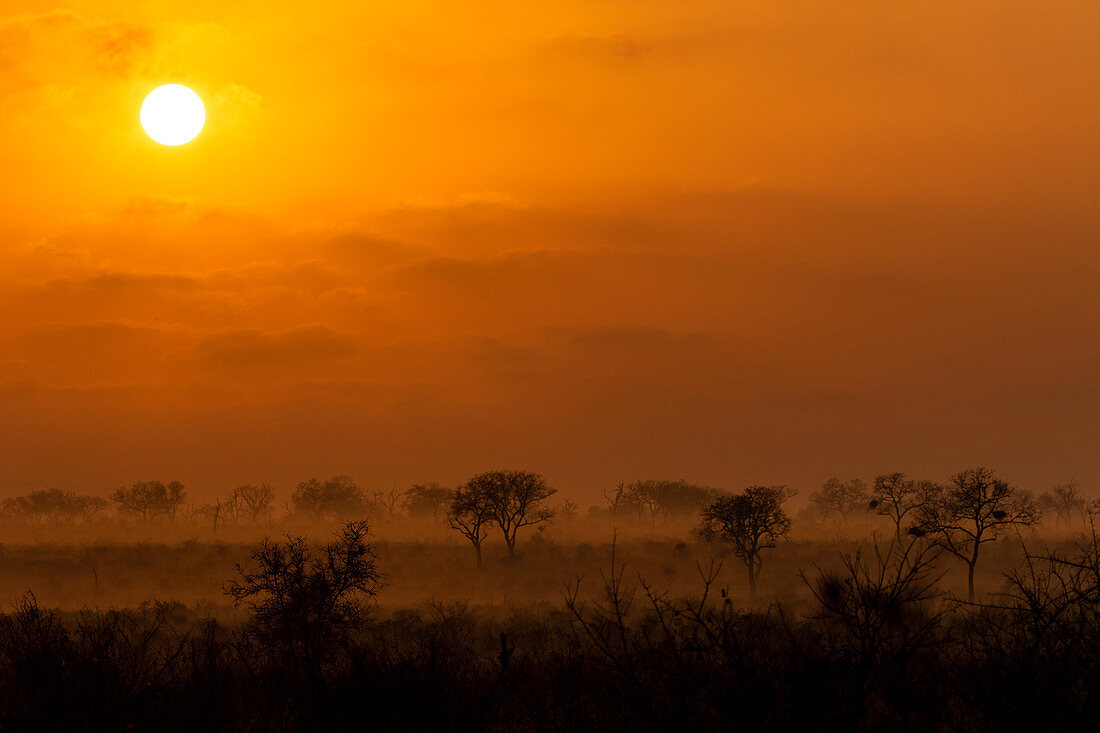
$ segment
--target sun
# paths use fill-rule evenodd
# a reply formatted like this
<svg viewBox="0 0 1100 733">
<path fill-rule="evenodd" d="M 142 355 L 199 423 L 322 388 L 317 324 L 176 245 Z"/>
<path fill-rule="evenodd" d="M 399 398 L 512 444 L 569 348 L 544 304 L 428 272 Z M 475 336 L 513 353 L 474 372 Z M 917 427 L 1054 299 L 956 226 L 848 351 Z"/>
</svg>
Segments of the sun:
<svg viewBox="0 0 1100 733">
<path fill-rule="evenodd" d="M 154 89 L 144 100 L 140 114 L 141 123 L 144 129 L 153 140 L 164 145 L 175 146 L 184 144 L 194 139 L 203 128 L 205 120 L 205 108 L 199 96 L 188 87 L 178 84 L 167 84 Z"/>
</svg>

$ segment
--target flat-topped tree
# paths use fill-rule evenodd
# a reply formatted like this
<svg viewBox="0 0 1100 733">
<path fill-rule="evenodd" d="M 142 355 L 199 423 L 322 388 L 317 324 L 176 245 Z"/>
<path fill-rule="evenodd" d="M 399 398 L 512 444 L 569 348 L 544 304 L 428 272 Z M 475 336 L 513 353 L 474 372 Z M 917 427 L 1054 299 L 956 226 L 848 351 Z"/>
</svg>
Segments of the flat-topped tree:
<svg viewBox="0 0 1100 733">
<path fill-rule="evenodd" d="M 557 491 L 549 486 L 540 474 L 522 471 L 494 471 L 480 474 L 470 479 L 466 484 L 466 489 L 481 494 L 491 509 L 493 520 L 501 530 L 507 546 L 509 557 L 514 557 L 517 535 L 520 528 L 544 523 L 553 517 L 553 511 L 542 503 Z"/>
<path fill-rule="evenodd" d="M 145 522 L 159 516 L 165 516 L 170 520 L 174 520 L 177 512 L 182 505 L 186 495 L 183 484 L 177 481 L 170 482 L 166 485 L 159 481 L 134 482 L 130 487 L 119 488 L 111 496 L 111 500 L 118 504 L 121 510 L 140 515 Z"/>
<path fill-rule="evenodd" d="M 968 568 L 968 592 L 970 601 L 974 600 L 974 575 L 982 545 L 995 541 L 1007 531 L 1015 527 L 1032 526 L 1040 519 L 1040 512 L 1036 503 L 1007 482 L 997 478 L 992 470 L 983 467 L 978 467 L 955 474 L 947 486 L 937 488 L 917 510 L 915 522 L 909 531 L 913 535 L 926 538 L 929 542 L 944 549 L 966 563 Z"/>
<path fill-rule="evenodd" d="M 299 484 L 291 498 L 295 512 L 311 513 L 318 519 L 329 517 L 340 519 L 362 516 L 366 513 L 367 502 L 365 493 L 350 476 L 338 475 L 322 482 L 314 478 Z"/>
<path fill-rule="evenodd" d="M 702 509 L 701 535 L 707 539 L 719 539 L 730 544 L 734 554 L 744 562 L 748 571 L 750 594 L 755 594 L 757 577 L 762 566 L 761 551 L 775 547 L 779 540 L 787 537 L 792 522 L 781 506 L 792 493 L 784 486 L 750 486 L 741 493 L 720 497 Z"/>
<path fill-rule="evenodd" d="M 415 484 L 405 490 L 403 505 L 406 512 L 412 517 L 425 517 L 430 515 L 433 519 L 437 519 L 442 511 L 446 511 L 452 502 L 455 493 L 453 489 L 446 488 L 433 481 L 425 484 Z"/>
</svg>

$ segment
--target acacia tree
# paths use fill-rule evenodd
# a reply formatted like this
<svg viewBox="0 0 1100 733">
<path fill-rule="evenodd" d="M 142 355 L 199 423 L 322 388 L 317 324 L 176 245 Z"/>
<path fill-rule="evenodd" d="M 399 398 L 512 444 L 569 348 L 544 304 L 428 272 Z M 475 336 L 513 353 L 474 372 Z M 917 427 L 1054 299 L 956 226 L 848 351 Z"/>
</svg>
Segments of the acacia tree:
<svg viewBox="0 0 1100 733">
<path fill-rule="evenodd" d="M 56 524 L 66 521 L 72 522 L 79 518 L 87 521 L 107 505 L 107 501 L 98 497 L 82 495 L 58 489 L 32 491 L 26 495 L 4 500 L 2 507 L 5 512 L 34 520 L 51 519 Z"/>
<path fill-rule="evenodd" d="M 625 485 L 620 484 L 619 492 L 614 505 L 621 503 L 634 507 L 640 518 L 646 511 L 653 520 L 660 514 L 668 516 L 689 516 L 695 514 L 704 505 L 715 498 L 719 493 L 710 487 L 695 485 L 683 480 L 644 480 Z"/>
<path fill-rule="evenodd" d="M 791 493 L 785 486 L 750 486 L 742 493 L 720 497 L 702 509 L 701 535 L 707 539 L 719 539 L 730 544 L 734 554 L 744 562 L 747 568 L 750 594 L 755 594 L 757 577 L 762 567 L 761 551 L 775 547 L 778 541 L 788 535 L 792 522 L 782 506 Z"/>
<path fill-rule="evenodd" d="M 233 493 L 234 502 L 249 513 L 252 523 L 256 522 L 261 515 L 270 514 L 275 495 L 275 489 L 266 483 L 259 485 L 243 485 L 236 488 Z"/>
<path fill-rule="evenodd" d="M 349 517 L 356 515 L 362 516 L 366 509 L 366 494 L 350 476 L 339 475 L 322 482 L 315 478 L 300 483 L 292 496 L 292 501 L 296 511 L 312 513 L 318 519 L 328 516 L 336 518 Z"/>
<path fill-rule="evenodd" d="M 446 511 L 454 498 L 455 492 L 451 489 L 440 486 L 437 482 L 430 482 L 425 484 L 415 484 L 405 491 L 403 505 L 406 512 L 413 517 L 425 517 L 429 515 L 434 519 L 438 519 L 441 510 Z"/>
<path fill-rule="evenodd" d="M 982 545 L 995 541 L 1006 531 L 1014 527 L 1033 526 L 1041 515 L 1035 502 L 1005 481 L 997 478 L 993 472 L 983 466 L 956 473 L 946 487 L 938 487 L 917 510 L 915 523 L 909 530 L 912 535 L 926 538 L 931 543 L 942 548 L 967 564 L 969 601 L 974 601 L 974 575 Z"/>
<path fill-rule="evenodd" d="M 868 492 L 866 484 L 858 478 L 843 482 L 834 477 L 825 482 L 820 490 L 811 494 L 809 498 L 823 516 L 828 516 L 834 513 L 839 515 L 845 523 L 851 513 L 867 506 L 868 500 Z"/>
<path fill-rule="evenodd" d="M 557 492 L 546 484 L 545 479 L 539 474 L 521 471 L 495 471 L 480 474 L 469 479 L 465 489 L 482 494 L 492 511 L 492 519 L 500 529 L 506 542 L 509 558 L 514 557 L 517 534 L 522 527 L 542 524 L 552 518 L 554 512 L 541 503 Z"/>
<path fill-rule="evenodd" d="M 906 517 L 918 509 L 936 490 L 935 484 L 931 482 L 907 479 L 904 473 L 897 472 L 876 477 L 874 481 L 869 508 L 881 515 L 889 517 L 895 524 L 895 536 L 900 538 Z"/>
<path fill-rule="evenodd" d="M 476 552 L 477 569 L 481 569 L 483 565 L 482 544 L 489 531 L 494 518 L 493 506 L 487 499 L 486 494 L 467 487 L 461 487 L 454 491 L 448 515 L 449 524 L 470 541 Z"/>
<path fill-rule="evenodd" d="M 111 500 L 117 503 L 122 510 L 141 515 L 143 521 L 148 521 L 162 514 L 173 521 L 185 497 L 184 485 L 176 480 L 166 485 L 159 481 L 134 482 L 129 488 L 120 488 L 112 494 Z"/>
</svg>

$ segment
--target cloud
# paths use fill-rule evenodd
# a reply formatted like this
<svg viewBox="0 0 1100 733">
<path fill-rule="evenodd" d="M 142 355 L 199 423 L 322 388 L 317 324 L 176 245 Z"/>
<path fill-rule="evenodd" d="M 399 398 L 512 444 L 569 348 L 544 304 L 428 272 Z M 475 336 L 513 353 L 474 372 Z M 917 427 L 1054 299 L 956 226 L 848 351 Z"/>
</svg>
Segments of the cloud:
<svg viewBox="0 0 1100 733">
<path fill-rule="evenodd" d="M 16 15 L 0 20 L 0 65 L 21 72 L 19 79 L 9 77 L 8 84 L 0 84 L 0 90 L 14 86 L 30 86 L 40 83 L 57 83 L 62 78 L 72 78 L 91 69 L 114 76 L 131 73 L 154 43 L 154 33 L 151 27 L 141 24 L 91 18 L 73 10 L 56 9 L 44 13 Z"/>
<path fill-rule="evenodd" d="M 257 329 L 235 329 L 212 334 L 203 338 L 199 346 L 200 351 L 207 360 L 214 365 L 232 367 L 281 367 L 296 363 L 337 359 L 354 354 L 358 349 L 356 341 L 351 337 L 322 324 L 302 325 L 282 332 L 267 332 Z"/>
<path fill-rule="evenodd" d="M 233 83 L 226 86 L 215 93 L 211 102 L 213 112 L 221 125 L 235 125 L 246 119 L 259 109 L 263 101 L 263 96 L 257 92 L 242 85 Z"/>
</svg>

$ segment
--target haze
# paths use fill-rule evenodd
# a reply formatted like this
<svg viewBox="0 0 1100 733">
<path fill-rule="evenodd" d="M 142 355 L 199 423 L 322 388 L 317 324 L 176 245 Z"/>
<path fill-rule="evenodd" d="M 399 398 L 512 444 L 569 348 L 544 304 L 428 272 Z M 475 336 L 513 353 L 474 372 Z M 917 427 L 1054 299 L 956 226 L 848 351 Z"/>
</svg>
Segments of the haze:
<svg viewBox="0 0 1100 733">
<path fill-rule="evenodd" d="M 266 481 L 287 490 L 305 477 L 346 473 L 372 488 L 434 480 L 453 486 L 489 466 L 538 470 L 565 495 L 591 503 L 618 481 L 657 476 L 731 488 L 757 483 L 812 488 L 828 477 L 900 470 L 934 477 L 983 462 L 1039 491 L 1072 476 L 1091 488 L 1100 478 L 1097 214 L 1100 6 L 1081 2 L 650 2 L 260 3 L 5 2 L 0 32 L 0 492 L 56 488 L 101 494 L 147 476 L 179 478 L 198 499 L 244 482 Z M 143 95 L 164 82 L 190 85 L 207 105 L 207 126 L 195 142 L 169 150 L 147 139 L 137 119 Z"/>
</svg>

